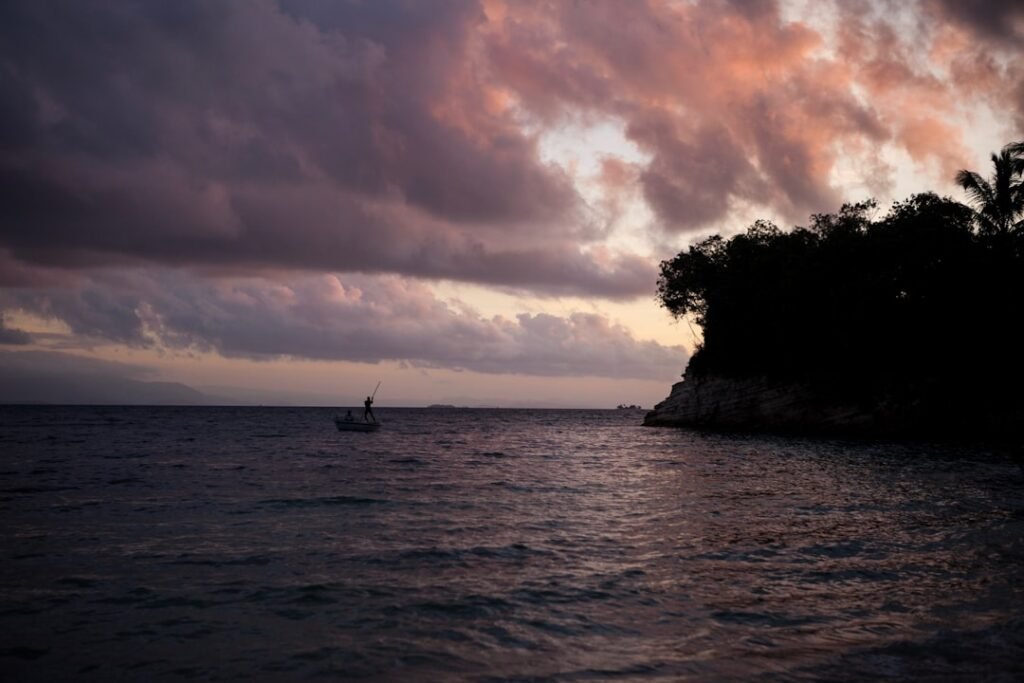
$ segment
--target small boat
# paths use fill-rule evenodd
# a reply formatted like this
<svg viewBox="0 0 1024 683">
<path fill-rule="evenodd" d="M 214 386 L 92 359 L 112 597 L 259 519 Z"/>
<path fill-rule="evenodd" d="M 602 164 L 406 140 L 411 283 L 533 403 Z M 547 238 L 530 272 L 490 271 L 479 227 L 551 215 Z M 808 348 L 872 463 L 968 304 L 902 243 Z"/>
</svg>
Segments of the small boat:
<svg viewBox="0 0 1024 683">
<path fill-rule="evenodd" d="M 374 432 L 381 428 L 381 423 L 377 422 L 367 422 L 350 420 L 346 420 L 340 417 L 336 417 L 334 421 L 339 431 Z"/>
<path fill-rule="evenodd" d="M 364 419 L 361 421 L 356 420 L 350 409 L 345 416 L 336 415 L 334 421 L 339 431 L 373 432 L 379 430 L 381 425 L 373 415 L 371 408 L 373 401 L 382 382 L 378 381 L 377 385 L 372 394 L 366 398 L 364 403 L 365 409 L 363 415 Z M 367 417 L 374 418 L 368 422 Z"/>
</svg>

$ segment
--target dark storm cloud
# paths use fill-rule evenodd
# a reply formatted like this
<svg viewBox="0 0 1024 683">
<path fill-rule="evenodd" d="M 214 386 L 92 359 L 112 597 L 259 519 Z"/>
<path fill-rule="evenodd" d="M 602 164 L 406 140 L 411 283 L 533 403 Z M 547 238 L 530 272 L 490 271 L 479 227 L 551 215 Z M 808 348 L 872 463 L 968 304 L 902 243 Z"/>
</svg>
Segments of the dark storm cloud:
<svg viewBox="0 0 1024 683">
<path fill-rule="evenodd" d="M 6 235 L 11 255 L 27 262 L 44 265 L 89 267 L 150 261 L 173 265 L 241 265 L 255 267 L 402 273 L 427 278 L 447 278 L 528 289 L 542 293 L 592 295 L 620 298 L 650 291 L 655 276 L 651 259 L 584 247 L 554 234 L 520 241 L 514 234 L 508 239 L 456 227 L 400 203 L 368 202 L 320 183 L 266 190 L 255 188 L 230 191 L 216 185 L 192 192 L 190 179 L 174 168 L 163 168 L 137 174 L 119 172 L 118 182 L 102 188 L 96 185 L 95 176 L 85 173 L 59 195 L 49 194 L 22 224 L 32 224 L 33 230 L 16 230 Z M 27 189 L 24 177 L 6 185 L 12 213 L 24 206 L 18 197 L 43 195 L 44 180 Z M 342 216 L 352 230 L 326 229 L 324 224 Z M 103 205 L 75 195 L 88 186 L 92 197 L 104 197 Z"/>
<path fill-rule="evenodd" d="M 197 263 L 406 273 L 536 289 L 541 292 L 631 296 L 650 290 L 654 265 L 625 254 L 599 262 L 581 243 L 593 222 L 564 172 L 538 161 L 536 142 L 497 101 L 486 73 L 473 58 L 472 35 L 485 16 L 475 2 L 276 3 L 265 0 L 243 4 L 196 2 L 129 2 L 123 3 L 11 2 L 0 7 L 0 242 L 21 262 L 77 267 L 145 261 L 179 265 Z"/>
<path fill-rule="evenodd" d="M 925 4 L 930 11 L 930 18 L 939 25 L 951 25 L 965 30 L 969 37 L 955 46 L 959 53 L 952 74 L 966 95 L 992 102 L 995 110 L 1013 117 L 1014 134 L 1024 138 L 1024 68 L 1021 57 L 1024 46 L 1024 3 L 1017 0 L 928 0 Z"/>
<path fill-rule="evenodd" d="M 647 203 L 672 225 L 700 225 L 719 219 L 729 210 L 731 197 L 739 196 L 753 197 L 758 185 L 762 185 L 760 193 L 763 199 L 766 193 L 753 165 L 740 146 L 724 128 L 711 126 L 695 133 L 676 130 L 672 121 L 634 121 L 628 130 L 630 136 L 645 146 L 658 151 L 641 176 L 641 184 Z"/>
<path fill-rule="evenodd" d="M 1018 0 L 929 0 L 928 4 L 937 8 L 945 18 L 962 24 L 986 37 L 995 38 L 1003 41 L 1024 41 L 1024 4 Z M 1019 42 L 1016 47 L 1020 48 Z"/>
<path fill-rule="evenodd" d="M 179 271 L 123 272 L 89 276 L 74 287 L 12 290 L 0 296 L 0 306 L 62 321 L 74 335 L 99 342 L 110 341 L 131 346 L 217 352 L 228 357 L 272 358 L 283 357 L 364 362 L 401 361 L 424 367 L 539 376 L 590 376 L 614 378 L 671 379 L 686 360 L 684 349 L 636 339 L 628 330 L 600 315 L 579 313 L 564 317 L 543 314 L 488 318 L 436 298 L 424 284 L 392 276 L 306 276 L 275 282 L 260 278 L 198 278 Z"/>
</svg>

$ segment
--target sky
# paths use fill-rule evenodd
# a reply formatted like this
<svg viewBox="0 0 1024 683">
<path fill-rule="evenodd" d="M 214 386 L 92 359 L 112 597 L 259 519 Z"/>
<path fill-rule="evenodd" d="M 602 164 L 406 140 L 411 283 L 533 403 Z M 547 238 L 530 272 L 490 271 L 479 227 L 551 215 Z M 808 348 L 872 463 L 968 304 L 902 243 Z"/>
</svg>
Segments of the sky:
<svg viewBox="0 0 1024 683">
<path fill-rule="evenodd" d="M 53 385 L 47 400 L 60 400 L 65 384 L 183 383 L 220 402 L 354 406 L 381 381 L 378 404 L 591 407 L 653 403 L 665 397 L 700 339 L 700 330 L 670 317 L 655 301 L 658 263 L 709 234 L 734 234 L 761 217 L 788 228 L 849 202 L 875 197 L 882 205 L 928 189 L 964 200 L 951 179 L 960 168 L 988 171 L 990 153 L 1024 136 L 1024 3 L 992 0 L 845 1 L 701 0 L 315 0 L 58 2 L 9 0 L 0 4 L 0 381 Z"/>
</svg>

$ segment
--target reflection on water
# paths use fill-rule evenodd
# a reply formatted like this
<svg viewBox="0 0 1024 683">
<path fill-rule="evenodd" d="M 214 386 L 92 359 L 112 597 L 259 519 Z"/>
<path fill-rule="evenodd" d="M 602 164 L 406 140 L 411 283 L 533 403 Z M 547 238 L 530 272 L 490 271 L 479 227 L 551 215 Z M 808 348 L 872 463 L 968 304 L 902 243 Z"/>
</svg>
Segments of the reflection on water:
<svg viewBox="0 0 1024 683">
<path fill-rule="evenodd" d="M 329 411 L 312 409 L 39 408 L 0 408 L 0 476 L 2 669 L 15 679 L 128 679 L 363 677 L 373 680 L 778 679 L 870 680 L 882 677 L 1015 680 L 1024 660 L 1024 480 L 1014 464 L 988 451 L 711 435 L 641 428 L 623 411 L 379 411 L 387 426 L 378 434 L 337 433 Z"/>
</svg>

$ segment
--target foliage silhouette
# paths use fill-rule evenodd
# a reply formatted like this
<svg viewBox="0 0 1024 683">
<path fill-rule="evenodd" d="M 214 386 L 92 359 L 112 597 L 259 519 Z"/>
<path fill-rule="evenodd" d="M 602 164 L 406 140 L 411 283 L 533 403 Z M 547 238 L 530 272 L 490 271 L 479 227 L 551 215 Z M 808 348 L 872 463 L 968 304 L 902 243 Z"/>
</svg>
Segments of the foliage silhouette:
<svg viewBox="0 0 1024 683">
<path fill-rule="evenodd" d="M 1018 143 L 993 156 L 996 174 L 992 184 L 965 170 L 956 176 L 976 201 L 977 210 L 927 192 L 896 203 L 882 218 L 874 201 L 845 205 L 837 213 L 813 215 L 809 225 L 786 232 L 765 221 L 758 221 L 745 232 L 729 238 L 709 237 L 661 264 L 658 292 L 659 301 L 677 318 L 688 316 L 703 328 L 703 340 L 686 369 L 686 377 L 762 377 L 811 385 L 825 398 L 913 406 L 914 413 L 936 421 L 955 414 L 960 419 L 1020 402 L 1024 363 L 1016 322 L 1024 318 L 1024 221 L 1019 220 L 1024 199 L 1024 144 Z"/>
<path fill-rule="evenodd" d="M 1024 220 L 1020 220 L 1024 210 L 1024 180 L 1020 179 L 1024 171 L 1024 142 L 1007 144 L 999 154 L 991 154 L 994 170 L 991 181 L 987 181 L 974 171 L 962 170 L 956 175 L 956 181 L 966 192 L 976 208 L 976 219 L 980 231 L 987 234 L 1003 234 L 1024 229 Z"/>
</svg>

